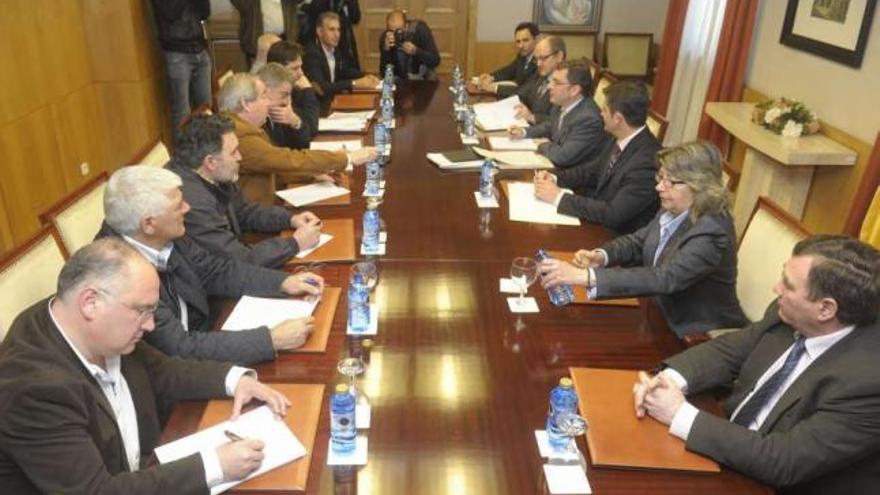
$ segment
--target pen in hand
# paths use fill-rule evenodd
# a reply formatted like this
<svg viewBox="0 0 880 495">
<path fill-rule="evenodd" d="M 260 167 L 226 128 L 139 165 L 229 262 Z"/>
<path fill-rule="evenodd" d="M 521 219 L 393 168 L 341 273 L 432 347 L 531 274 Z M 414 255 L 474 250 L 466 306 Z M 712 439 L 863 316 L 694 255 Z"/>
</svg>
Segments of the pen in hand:
<svg viewBox="0 0 880 495">
<path fill-rule="evenodd" d="M 231 441 L 235 442 L 236 441 L 240 441 L 244 440 L 244 438 L 237 434 L 229 430 L 224 430 L 223 432 L 226 437 Z"/>
</svg>

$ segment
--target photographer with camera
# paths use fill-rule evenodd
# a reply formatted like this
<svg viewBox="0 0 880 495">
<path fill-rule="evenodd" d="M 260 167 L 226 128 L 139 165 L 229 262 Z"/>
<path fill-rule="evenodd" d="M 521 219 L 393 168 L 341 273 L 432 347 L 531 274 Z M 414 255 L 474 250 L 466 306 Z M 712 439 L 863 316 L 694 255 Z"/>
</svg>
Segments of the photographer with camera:
<svg viewBox="0 0 880 495">
<path fill-rule="evenodd" d="M 394 73 L 397 78 L 413 80 L 436 80 L 436 68 L 440 62 L 440 56 L 430 29 L 424 21 L 407 19 L 405 12 L 401 10 L 393 10 L 386 18 L 386 31 L 380 39 L 380 74 L 384 72 L 384 67 L 389 64 L 394 65 Z"/>
</svg>

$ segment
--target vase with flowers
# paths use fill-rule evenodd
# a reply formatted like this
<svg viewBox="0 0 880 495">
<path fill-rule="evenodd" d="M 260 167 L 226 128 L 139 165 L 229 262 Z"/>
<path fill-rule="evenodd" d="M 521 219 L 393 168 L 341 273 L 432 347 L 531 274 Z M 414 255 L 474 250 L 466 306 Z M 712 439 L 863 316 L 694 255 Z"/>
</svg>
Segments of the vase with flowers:
<svg viewBox="0 0 880 495">
<path fill-rule="evenodd" d="M 820 127 L 816 114 L 810 110 L 801 102 L 783 97 L 779 99 L 766 100 L 755 105 L 752 114 L 752 121 L 777 134 L 787 137 L 797 137 L 817 133 Z"/>
</svg>

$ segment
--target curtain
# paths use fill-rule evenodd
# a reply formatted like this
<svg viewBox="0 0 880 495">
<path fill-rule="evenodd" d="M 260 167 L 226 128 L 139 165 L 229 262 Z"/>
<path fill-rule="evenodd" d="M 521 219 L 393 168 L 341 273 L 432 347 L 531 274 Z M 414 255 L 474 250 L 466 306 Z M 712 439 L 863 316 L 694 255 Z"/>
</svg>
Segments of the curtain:
<svg viewBox="0 0 880 495">
<path fill-rule="evenodd" d="M 665 117 L 667 113 L 674 75 L 683 33 L 684 24 L 688 9 L 689 0 L 670 0 L 668 5 L 663 37 L 661 45 L 661 52 L 658 59 L 657 73 L 654 82 L 654 87 L 652 97 L 652 109 Z"/>
<path fill-rule="evenodd" d="M 705 101 L 741 101 L 748 62 L 752 44 L 753 32 L 759 0 L 728 0 L 712 75 Z M 709 117 L 703 114 L 699 130 L 699 137 L 715 143 L 726 156 L 729 146 L 728 134 Z"/>
<path fill-rule="evenodd" d="M 727 0 L 702 0 L 689 3 L 682 36 L 669 102 L 667 117 L 669 124 L 664 142 L 667 147 L 696 139 L 711 78 Z"/>
</svg>

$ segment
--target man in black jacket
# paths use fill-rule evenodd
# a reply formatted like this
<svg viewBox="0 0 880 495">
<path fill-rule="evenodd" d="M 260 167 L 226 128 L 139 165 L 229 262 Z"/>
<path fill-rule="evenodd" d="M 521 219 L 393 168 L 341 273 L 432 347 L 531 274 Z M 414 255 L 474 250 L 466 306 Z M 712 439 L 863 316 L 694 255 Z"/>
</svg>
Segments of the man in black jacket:
<svg viewBox="0 0 880 495">
<path fill-rule="evenodd" d="M 606 104 L 601 110 L 605 129 L 613 136 L 595 158 L 571 168 L 550 173 L 538 172 L 535 176 L 535 192 L 539 199 L 556 205 L 558 212 L 582 218 L 590 222 L 599 223 L 620 234 L 633 232 L 651 221 L 660 205 L 655 191 L 656 153 L 662 147 L 645 124 L 650 100 L 643 84 L 624 81 L 605 88 Z M 561 188 L 572 188 L 576 194 L 563 192 Z"/>
<path fill-rule="evenodd" d="M 511 63 L 489 74 L 480 74 L 479 79 L 480 88 L 491 93 L 496 93 L 498 86 L 498 82 L 504 81 L 518 86 L 524 84 L 529 77 L 536 72 L 536 64 L 533 56 L 533 52 L 538 40 L 540 33 L 538 26 L 531 22 L 521 22 L 516 26 L 514 39 L 517 51 L 517 56 Z"/>
<path fill-rule="evenodd" d="M 269 136 L 272 144 L 293 149 L 308 149 L 313 136 L 318 133 L 318 126 L 320 107 L 317 97 L 308 79 L 302 76 L 302 64 L 301 57 L 286 66 L 271 61 L 257 72 L 257 77 L 266 85 L 266 95 L 270 101 L 267 118 L 263 128 Z"/>
<path fill-rule="evenodd" d="M 321 13 L 318 19 L 316 31 L 316 41 L 306 46 L 303 67 L 306 75 L 314 85 L 324 112 L 328 110 L 335 94 L 350 91 L 354 89 L 371 89 L 377 87 L 380 81 L 376 76 L 362 73 L 354 64 L 345 53 L 341 52 L 338 48 L 341 32 L 339 15 L 331 11 Z"/>
<path fill-rule="evenodd" d="M 234 132 L 234 125 L 228 118 L 220 115 L 196 116 L 185 128 L 167 168 L 181 177 L 183 197 L 190 207 L 185 216 L 185 225 L 188 236 L 203 248 L 216 255 L 232 258 L 261 266 L 279 268 L 302 249 L 312 248 L 318 242 L 321 230 L 320 220 L 308 210 L 294 215 L 284 207 L 263 205 L 246 200 L 237 185 L 241 155 L 238 150 L 238 140 Z M 249 245 L 241 241 L 242 232 L 278 233 L 290 229 L 297 229 L 290 237 L 275 236 Z"/>
<path fill-rule="evenodd" d="M 391 64 L 394 68 L 394 73 L 397 78 L 415 80 L 436 80 L 436 68 L 440 62 L 440 55 L 431 31 L 427 24 L 420 20 L 413 20 L 407 19 L 406 14 L 400 10 L 394 10 L 386 16 L 386 30 L 380 40 L 380 73 L 384 74 L 385 66 Z"/>
<path fill-rule="evenodd" d="M 152 0 L 158 32 L 159 41 L 165 57 L 173 126 L 175 130 L 194 107 L 211 103 L 211 82 L 212 62 L 208 53 L 201 22 L 210 16 L 210 0 Z"/>
<path fill-rule="evenodd" d="M 123 238 L 157 268 L 161 282 L 159 304 L 155 312 L 155 330 L 144 336 L 147 342 L 171 356 L 227 361 L 240 364 L 249 364 L 273 359 L 277 351 L 297 348 L 305 342 L 313 327 L 313 317 L 285 320 L 270 329 L 266 326 L 244 331 L 210 331 L 215 323 L 208 304 L 208 296 L 238 298 L 245 294 L 264 297 L 280 297 L 290 294 L 319 295 L 323 289 L 323 279 L 315 274 L 304 272 L 292 275 L 209 253 L 185 235 L 184 216 L 190 207 L 182 197 L 180 177 L 167 170 L 148 166 L 129 166 L 117 170 L 107 183 L 104 200 L 106 220 L 98 236 Z"/>
</svg>

